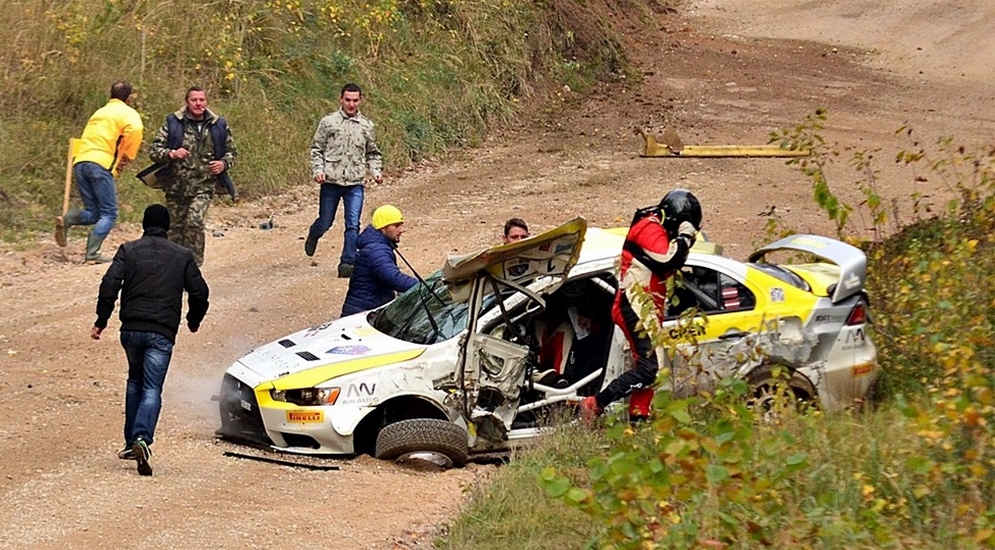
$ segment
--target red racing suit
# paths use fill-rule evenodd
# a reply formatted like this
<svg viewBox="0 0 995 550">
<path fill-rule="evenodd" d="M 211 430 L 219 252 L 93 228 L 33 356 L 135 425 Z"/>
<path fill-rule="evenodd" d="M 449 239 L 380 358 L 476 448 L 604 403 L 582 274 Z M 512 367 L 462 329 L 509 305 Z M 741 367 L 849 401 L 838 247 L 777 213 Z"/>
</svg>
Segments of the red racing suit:
<svg viewBox="0 0 995 550">
<path fill-rule="evenodd" d="M 652 296 L 654 308 L 662 321 L 665 313 L 667 293 L 666 282 L 686 261 L 690 246 L 686 239 L 680 238 L 671 241 L 662 225 L 660 214 L 651 214 L 632 223 L 623 245 L 619 282 L 612 309 L 613 320 L 623 331 L 629 343 L 635 366 L 614 380 L 595 397 L 598 407 L 603 409 L 613 402 L 641 389 L 649 388 L 655 381 L 658 370 L 656 351 L 648 336 L 640 333 L 636 327 L 639 321 L 640 302 L 633 289 L 639 287 Z M 650 391 L 635 412 L 639 416 L 647 416 L 649 403 L 653 395 Z M 634 398 L 629 411 L 636 405 Z"/>
</svg>

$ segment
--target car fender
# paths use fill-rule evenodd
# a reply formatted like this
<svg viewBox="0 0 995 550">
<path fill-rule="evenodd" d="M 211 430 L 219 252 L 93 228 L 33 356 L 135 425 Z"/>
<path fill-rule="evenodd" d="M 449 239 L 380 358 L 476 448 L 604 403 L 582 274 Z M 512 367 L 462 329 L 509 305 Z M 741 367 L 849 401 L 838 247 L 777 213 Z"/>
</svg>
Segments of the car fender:
<svg viewBox="0 0 995 550">
<path fill-rule="evenodd" d="M 360 423 L 367 415 L 376 410 L 376 407 L 358 407 L 348 406 L 334 409 L 334 414 L 330 414 L 332 429 L 341 436 L 346 437 L 352 436 Z"/>
<path fill-rule="evenodd" d="M 387 398 L 375 403 L 356 405 L 349 404 L 332 406 L 329 410 L 332 428 L 341 435 L 350 436 L 354 434 L 357 428 L 371 413 L 378 412 L 388 419 L 399 415 L 405 418 L 432 417 L 444 418 L 460 425 L 461 420 L 458 411 L 444 404 L 441 400 L 445 395 L 441 392 L 434 390 L 424 391 L 407 391 L 399 393 L 393 393 Z M 399 411 L 410 411 L 412 414 L 393 412 L 395 408 Z M 436 411 L 432 414 L 425 412 L 416 413 L 413 411 Z M 464 421 L 461 425 L 466 426 Z"/>
<path fill-rule="evenodd" d="M 351 425 L 343 426 L 348 429 L 356 447 L 361 450 L 375 444 L 378 433 L 385 426 L 398 421 L 425 418 L 432 418 L 451 422 L 467 431 L 467 424 L 457 410 L 442 402 L 442 392 L 428 393 L 419 392 L 398 394 L 374 407 L 357 408 L 357 414 L 363 417 L 353 416 Z"/>
</svg>

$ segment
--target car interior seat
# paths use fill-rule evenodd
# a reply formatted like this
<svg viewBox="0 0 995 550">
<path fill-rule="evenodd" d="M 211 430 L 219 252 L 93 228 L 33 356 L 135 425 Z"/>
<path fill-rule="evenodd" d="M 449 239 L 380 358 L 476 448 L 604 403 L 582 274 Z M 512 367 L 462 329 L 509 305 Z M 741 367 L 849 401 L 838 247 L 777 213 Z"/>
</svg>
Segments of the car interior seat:
<svg viewBox="0 0 995 550">
<path fill-rule="evenodd" d="M 722 300 L 722 309 L 726 311 L 731 311 L 741 309 L 741 304 L 739 292 L 737 286 L 727 286 L 722 288 L 721 294 Z"/>
<path fill-rule="evenodd" d="M 573 384 L 606 365 L 615 328 L 611 315 L 615 286 L 613 280 L 601 280 L 588 279 L 574 282 L 569 289 L 568 305 L 568 315 L 576 325 L 567 364 L 562 374 L 561 381 L 566 386 Z M 593 395 L 600 387 L 604 378 L 603 374 L 579 390 L 578 395 Z"/>
<path fill-rule="evenodd" d="M 534 322 L 533 327 L 534 333 L 539 346 L 537 361 L 537 367 L 533 376 L 533 381 L 548 385 L 553 384 L 564 372 L 574 339 L 574 329 L 568 317 L 550 311 L 551 315 L 546 315 Z"/>
</svg>

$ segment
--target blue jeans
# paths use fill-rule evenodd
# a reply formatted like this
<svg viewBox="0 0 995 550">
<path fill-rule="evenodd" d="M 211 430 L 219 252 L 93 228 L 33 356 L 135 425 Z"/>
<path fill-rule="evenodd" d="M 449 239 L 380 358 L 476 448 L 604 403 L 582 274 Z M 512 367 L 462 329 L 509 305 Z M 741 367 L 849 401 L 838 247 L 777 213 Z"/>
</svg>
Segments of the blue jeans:
<svg viewBox="0 0 995 550">
<path fill-rule="evenodd" d="M 360 226 L 360 218 L 362 210 L 364 197 L 364 188 L 362 184 L 344 186 L 329 183 L 325 183 L 320 185 L 319 214 L 310 227 L 308 238 L 314 241 L 319 240 L 328 230 L 332 226 L 340 199 L 343 203 L 345 226 L 344 245 L 341 253 L 340 263 L 352 265 L 355 261 L 356 249 Z"/>
<path fill-rule="evenodd" d="M 95 225 L 93 232 L 103 239 L 108 235 L 118 216 L 117 196 L 114 178 L 110 172 L 94 162 L 84 161 L 74 165 L 73 172 L 84 207 L 80 217 L 80 225 Z"/>
<path fill-rule="evenodd" d="M 166 337 L 158 333 L 141 331 L 121 331 L 120 340 L 126 354 L 129 366 L 125 406 L 126 412 L 124 431 L 125 442 L 129 447 L 136 439 L 141 438 L 151 445 L 153 441 L 155 429 L 161 408 L 161 395 L 174 344 Z"/>
</svg>

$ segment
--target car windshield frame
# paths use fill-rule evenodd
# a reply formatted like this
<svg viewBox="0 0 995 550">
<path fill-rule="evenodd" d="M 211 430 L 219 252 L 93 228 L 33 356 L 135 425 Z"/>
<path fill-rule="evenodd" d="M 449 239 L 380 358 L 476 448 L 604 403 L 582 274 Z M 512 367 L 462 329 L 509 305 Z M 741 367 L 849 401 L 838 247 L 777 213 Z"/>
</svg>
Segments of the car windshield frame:
<svg viewBox="0 0 995 550">
<path fill-rule="evenodd" d="M 437 270 L 382 308 L 371 313 L 368 319 L 372 327 L 384 334 L 397 339 L 416 344 L 429 345 L 454 338 L 465 330 L 468 322 L 469 307 L 466 302 L 455 302 L 448 288 L 442 279 L 442 270 Z"/>
</svg>

